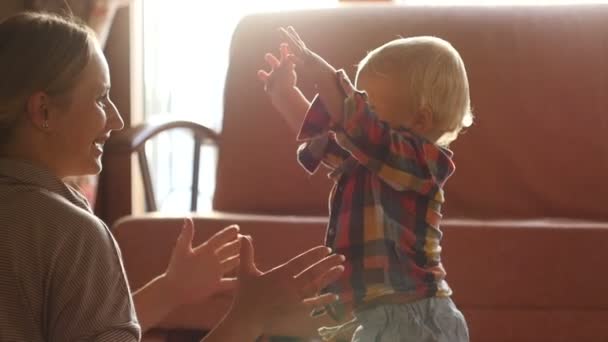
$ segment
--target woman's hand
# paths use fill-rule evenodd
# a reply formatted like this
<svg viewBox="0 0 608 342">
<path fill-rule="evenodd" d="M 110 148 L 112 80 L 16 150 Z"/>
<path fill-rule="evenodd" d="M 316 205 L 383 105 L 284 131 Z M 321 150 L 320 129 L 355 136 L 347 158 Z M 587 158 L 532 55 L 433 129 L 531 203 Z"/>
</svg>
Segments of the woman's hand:
<svg viewBox="0 0 608 342">
<path fill-rule="evenodd" d="M 277 322 L 285 322 L 291 320 L 296 324 L 300 320 L 307 317 L 313 309 L 334 302 L 338 298 L 333 294 L 318 295 L 320 290 L 337 279 L 344 270 L 342 263 L 345 258 L 341 255 L 330 255 L 330 249 L 322 246 L 313 248 L 297 256 L 285 263 L 265 272 L 259 271 L 254 262 L 254 252 L 252 244 L 249 238 L 243 238 L 241 246 L 241 263 L 238 274 L 239 280 L 231 314 L 238 316 L 243 315 L 249 319 L 251 324 L 261 331 L 266 331 Z"/>
<path fill-rule="evenodd" d="M 238 234 L 238 226 L 231 226 L 224 229 L 196 248 L 192 248 L 192 242 L 194 234 L 194 227 L 191 219 L 186 219 L 181 232 L 175 244 L 168 267 L 165 273 L 153 279 L 142 287 L 134 291 L 133 297 L 138 318 L 143 332 L 159 324 L 165 316 L 181 305 L 188 303 L 194 303 L 221 291 L 235 288 L 236 279 L 222 277 L 225 273 L 237 267 L 239 262 L 239 253 L 242 236 Z"/>
<path fill-rule="evenodd" d="M 230 226 L 220 231 L 199 246 L 192 248 L 192 242 L 194 235 L 194 226 L 191 219 L 185 219 L 182 231 L 177 240 L 165 275 L 170 293 L 174 300 L 176 306 L 201 300 L 213 294 L 235 288 L 236 280 L 232 278 L 224 278 L 224 274 L 236 268 L 239 263 L 239 254 L 241 242 L 238 226 Z"/>
</svg>

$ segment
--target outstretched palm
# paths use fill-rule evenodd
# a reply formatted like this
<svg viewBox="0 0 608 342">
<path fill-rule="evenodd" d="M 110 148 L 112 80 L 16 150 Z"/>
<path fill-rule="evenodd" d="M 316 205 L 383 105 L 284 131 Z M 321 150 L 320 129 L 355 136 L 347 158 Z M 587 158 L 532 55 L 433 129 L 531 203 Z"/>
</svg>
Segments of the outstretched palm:
<svg viewBox="0 0 608 342">
<path fill-rule="evenodd" d="M 264 82 L 266 92 L 272 97 L 278 96 L 287 89 L 295 87 L 297 82 L 297 75 L 295 71 L 295 64 L 289 59 L 290 51 L 288 45 L 284 43 L 280 47 L 280 58 L 276 58 L 273 54 L 269 53 L 265 54 L 265 60 L 271 69 L 269 73 L 263 70 L 258 70 L 258 78 Z"/>
</svg>

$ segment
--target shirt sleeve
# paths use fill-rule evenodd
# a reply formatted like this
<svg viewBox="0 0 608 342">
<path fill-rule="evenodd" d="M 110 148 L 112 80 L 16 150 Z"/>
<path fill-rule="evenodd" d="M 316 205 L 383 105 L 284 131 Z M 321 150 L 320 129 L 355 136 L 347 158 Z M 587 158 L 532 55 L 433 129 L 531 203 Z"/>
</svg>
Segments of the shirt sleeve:
<svg viewBox="0 0 608 342">
<path fill-rule="evenodd" d="M 65 224 L 71 226 L 59 230 L 66 232 L 58 239 L 59 243 L 54 253 L 50 256 L 52 268 L 49 274 L 50 287 L 49 285 L 48 330 L 49 341 L 74 341 L 78 340 L 97 341 L 139 341 L 141 333 L 117 244 L 106 226 L 92 215 L 83 212 L 67 219 Z"/>
<path fill-rule="evenodd" d="M 441 188 L 454 169 L 450 151 L 439 147 L 412 133 L 406 129 L 396 130 L 390 127 L 388 123 L 380 120 L 371 109 L 365 93 L 356 91 L 343 72 L 337 72 L 346 95 L 343 121 L 334 128 L 337 143 L 345 150 L 349 152 L 358 162 L 377 175 L 389 185 L 397 190 L 413 190 L 423 194 L 428 194 L 439 186 Z"/>
<path fill-rule="evenodd" d="M 299 147 L 297 153 L 298 161 L 305 170 L 311 174 L 315 173 L 319 166 L 323 164 L 330 169 L 337 169 L 351 154 L 342 148 L 337 142 L 334 133 L 330 131 L 331 122 L 330 117 L 318 95 L 313 101 L 304 119 L 297 140 L 304 141 Z"/>
</svg>

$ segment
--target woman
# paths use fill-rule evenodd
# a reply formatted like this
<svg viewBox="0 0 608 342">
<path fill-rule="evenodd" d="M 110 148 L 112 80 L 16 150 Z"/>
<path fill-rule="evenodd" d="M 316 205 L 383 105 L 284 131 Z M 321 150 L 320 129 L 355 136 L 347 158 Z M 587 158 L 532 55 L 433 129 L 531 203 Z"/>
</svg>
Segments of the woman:
<svg viewBox="0 0 608 342">
<path fill-rule="evenodd" d="M 253 263 L 253 250 L 250 239 L 239 235 L 237 227 L 228 227 L 194 250 L 191 246 L 193 232 L 192 221 L 186 221 L 166 272 L 137 292 L 133 301 L 126 281 L 119 250 L 107 227 L 92 214 L 85 199 L 61 180 L 66 177 L 100 172 L 103 147 L 112 131 L 123 129 L 123 121 L 109 97 L 110 81 L 107 63 L 91 31 L 85 27 L 65 19 L 48 15 L 27 13 L 13 16 L 0 23 L 0 172 L 0 341 L 63 341 L 80 340 L 137 341 L 142 331 L 156 323 L 176 306 L 190 300 L 197 300 L 234 285 L 234 281 L 222 278 L 224 273 L 238 266 L 239 280 L 233 305 L 227 316 L 203 341 L 251 341 L 278 321 L 301 317 L 311 308 L 334 300 L 333 296 L 316 296 L 318 289 L 332 281 L 343 269 L 341 256 L 331 255 L 325 247 L 317 247 L 266 273 L 259 271 Z"/>
</svg>

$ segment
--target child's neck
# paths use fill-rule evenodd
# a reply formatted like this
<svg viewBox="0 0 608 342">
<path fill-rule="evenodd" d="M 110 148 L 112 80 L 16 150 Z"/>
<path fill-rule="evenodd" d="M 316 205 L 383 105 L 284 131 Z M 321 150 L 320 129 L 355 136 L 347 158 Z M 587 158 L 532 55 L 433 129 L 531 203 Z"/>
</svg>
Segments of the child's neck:
<svg viewBox="0 0 608 342">
<path fill-rule="evenodd" d="M 403 123 L 396 123 L 387 121 L 390 127 L 394 129 L 405 128 L 420 137 L 421 137 L 430 142 L 436 144 L 443 135 L 444 133 L 438 130 L 432 129 L 425 132 L 418 130 L 414 127 L 410 127 Z"/>
</svg>

